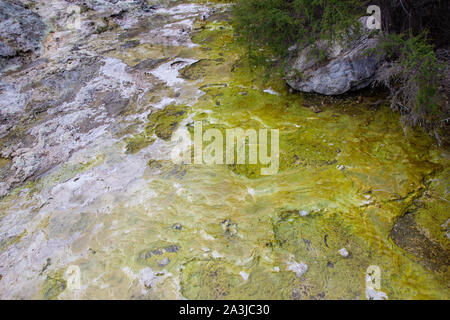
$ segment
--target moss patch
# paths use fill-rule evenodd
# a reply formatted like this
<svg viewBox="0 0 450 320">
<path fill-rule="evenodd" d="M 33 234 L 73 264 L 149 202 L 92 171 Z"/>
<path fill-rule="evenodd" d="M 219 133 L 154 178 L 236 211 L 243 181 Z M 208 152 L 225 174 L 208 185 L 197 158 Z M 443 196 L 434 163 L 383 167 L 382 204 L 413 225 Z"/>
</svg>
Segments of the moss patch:
<svg viewBox="0 0 450 320">
<path fill-rule="evenodd" d="M 183 296 L 189 299 L 198 300 L 202 299 L 211 300 L 229 299 L 232 295 L 233 290 L 240 284 L 241 280 L 239 276 L 232 273 L 220 262 L 210 261 L 194 261 L 185 265 L 185 269 L 183 272 L 181 282 L 181 289 Z"/>
<path fill-rule="evenodd" d="M 52 300 L 57 299 L 60 294 L 66 289 L 67 285 L 66 281 L 63 277 L 62 272 L 57 272 L 57 273 L 47 276 L 46 280 L 44 281 L 43 290 L 42 288 L 43 295 L 45 299 Z"/>
<path fill-rule="evenodd" d="M 152 144 L 155 140 L 153 137 L 149 137 L 144 131 L 144 133 L 138 134 L 134 136 L 131 138 L 127 139 L 126 149 L 126 153 L 130 154 L 134 154 L 147 147 Z"/>
<path fill-rule="evenodd" d="M 145 131 L 148 137 L 153 133 L 160 139 L 168 141 L 171 137 L 174 131 L 178 129 L 180 123 L 187 115 L 186 106 L 178 106 L 172 105 L 160 110 L 156 111 L 148 116 L 148 123 Z"/>
</svg>

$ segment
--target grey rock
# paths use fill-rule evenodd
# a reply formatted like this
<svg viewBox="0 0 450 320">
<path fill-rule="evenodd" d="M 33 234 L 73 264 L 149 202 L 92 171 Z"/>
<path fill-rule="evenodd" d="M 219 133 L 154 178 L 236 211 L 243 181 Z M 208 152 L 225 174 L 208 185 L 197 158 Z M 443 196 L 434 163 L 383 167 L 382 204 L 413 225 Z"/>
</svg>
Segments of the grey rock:
<svg viewBox="0 0 450 320">
<path fill-rule="evenodd" d="M 5 59 L 18 55 L 28 55 L 32 57 L 38 56 L 42 48 L 42 43 L 45 36 L 47 27 L 39 15 L 23 7 L 16 2 L 10 1 L 0 1 L 0 66 L 5 63 Z"/>
<path fill-rule="evenodd" d="M 167 266 L 170 262 L 170 259 L 166 258 L 163 259 L 158 262 L 159 267 L 163 267 Z"/>
<path fill-rule="evenodd" d="M 16 54 L 16 50 L 10 46 L 0 41 L 0 56 L 5 57 L 12 57 Z"/>
<path fill-rule="evenodd" d="M 175 224 L 171 227 L 176 230 L 182 230 L 182 225 L 178 223 Z"/>
<path fill-rule="evenodd" d="M 172 245 L 170 246 L 166 248 L 165 247 L 165 251 L 170 253 L 174 253 L 179 251 L 179 247 L 176 245 Z"/>
<path fill-rule="evenodd" d="M 75 0 L 73 4 L 86 6 L 88 8 L 97 12 L 104 13 L 111 15 L 118 15 L 124 12 L 135 9 L 139 9 L 147 12 L 153 9 L 148 5 L 147 1 L 141 0 L 136 0 L 132 1 L 126 0 Z"/>
<path fill-rule="evenodd" d="M 137 60 L 135 67 L 131 67 L 121 60 L 107 55 L 112 50 L 125 50 L 144 43 L 192 46 L 189 32 L 182 33 L 182 41 L 176 31 L 183 28 L 192 31 L 186 27 L 198 16 L 208 11 L 208 7 L 196 5 L 162 6 L 148 13 L 144 12 L 139 1 L 73 0 L 69 1 L 63 0 L 41 1 L 15 0 L 0 1 L 0 67 L 1 71 L 0 90 L 0 157 L 10 160 L 7 167 L 2 168 L 0 179 L 0 199 L 14 188 L 31 179 L 38 179 L 88 146 L 95 149 L 94 141 L 134 121 L 135 114 L 127 114 L 129 107 L 133 105 L 133 112 L 142 112 L 144 106 L 134 103 L 140 95 L 151 90 L 158 82 L 148 73 L 168 58 Z M 99 35 L 95 33 L 96 21 L 105 20 L 119 31 Z M 68 25 L 74 12 L 68 9 L 72 6 L 80 6 L 80 30 Z M 169 173 L 181 178 L 187 172 L 180 167 Z M 38 57 L 45 42 L 45 56 Z M 134 35 L 121 38 L 121 34 L 129 35 L 138 30 Z M 149 15 L 159 18 L 150 22 Z M 165 32 L 171 36 L 166 40 Z M 179 225 L 174 230 L 182 230 Z M 153 35 L 160 35 L 156 40 Z M 165 26 L 166 21 L 172 22 Z"/>
<path fill-rule="evenodd" d="M 286 81 L 293 89 L 303 92 L 324 94 L 325 95 L 337 95 L 356 90 L 366 87 L 374 81 L 378 69 L 380 65 L 380 61 L 375 52 L 370 52 L 370 49 L 374 49 L 377 45 L 378 41 L 378 37 L 370 30 L 363 27 L 361 31 L 358 35 L 354 35 L 352 40 L 345 43 L 325 41 L 316 42 L 316 47 L 324 52 L 325 57 L 321 60 L 313 54 L 313 47 L 309 46 L 301 50 L 294 49 L 288 63 Z M 360 21 L 364 27 L 367 18 L 363 17 Z"/>
</svg>

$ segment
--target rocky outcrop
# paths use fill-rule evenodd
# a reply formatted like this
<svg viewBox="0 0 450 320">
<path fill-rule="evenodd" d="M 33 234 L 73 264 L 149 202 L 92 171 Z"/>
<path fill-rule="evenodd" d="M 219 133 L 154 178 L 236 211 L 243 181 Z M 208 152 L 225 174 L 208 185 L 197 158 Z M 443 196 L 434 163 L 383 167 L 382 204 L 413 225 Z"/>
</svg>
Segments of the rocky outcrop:
<svg viewBox="0 0 450 320">
<path fill-rule="evenodd" d="M 0 68 L 4 67 L 8 59 L 15 58 L 22 58 L 20 59 L 32 58 L 39 54 L 42 47 L 42 42 L 44 39 L 46 31 L 46 26 L 40 16 L 25 8 L 19 2 L 11 1 L 2 1 L 0 4 Z"/>
<path fill-rule="evenodd" d="M 37 22 L 36 29 L 45 25 L 49 32 L 42 35 L 46 37 L 29 44 L 25 41 L 30 36 L 17 37 L 16 42 L 8 31 L 0 30 L 0 35 L 9 36 L 11 41 L 0 47 L 8 64 L 0 78 L 0 163 L 7 163 L 0 167 L 0 198 L 6 195 L 15 187 L 43 175 L 71 157 L 73 153 L 86 147 L 109 132 L 115 132 L 137 122 L 135 117 L 140 117 L 141 108 L 152 108 L 147 104 L 138 105 L 137 99 L 158 88 L 165 93 L 164 83 L 169 79 L 177 84 L 185 80 L 177 78 L 178 70 L 195 60 L 182 60 L 170 61 L 164 52 L 155 49 L 151 46 L 177 46 L 194 47 L 191 37 L 195 20 L 207 16 L 211 11 L 208 7 L 194 4 L 146 6 L 146 2 L 130 0 L 41 0 L 32 2 L 12 1 L 0 3 L 3 12 L 17 10 L 16 20 L 20 31 L 32 26 L 31 20 Z M 191 93 L 185 97 L 180 93 L 176 96 L 160 100 L 161 108 L 177 100 L 182 104 L 191 97 Z M 22 52 L 36 49 L 25 63 L 21 65 Z M 68 19 L 74 14 L 78 14 L 79 24 L 75 24 L 73 19 Z M 21 13 L 26 11 L 28 16 L 22 22 Z M 14 21 L 12 17 L 9 26 L 11 32 Z M 39 51 L 42 43 L 45 50 Z M 3 18 L 0 23 L 7 25 Z"/>
<path fill-rule="evenodd" d="M 410 254 L 426 267 L 438 272 L 446 269 L 450 262 L 450 255 L 449 251 L 444 249 L 440 244 L 432 239 L 430 239 L 429 232 L 423 231 L 427 229 L 416 222 L 416 214 L 409 213 L 398 219 L 393 229 L 391 230 L 390 235 L 394 243 Z"/>
<path fill-rule="evenodd" d="M 340 42 L 321 41 L 315 44 L 315 49 L 312 45 L 300 50 L 294 49 L 292 51 L 291 57 L 288 63 L 286 81 L 293 89 L 304 92 L 331 95 L 337 95 L 366 87 L 374 81 L 380 62 L 375 53 L 368 51 L 376 47 L 378 39 L 371 31 L 363 27 L 361 32 L 352 41 Z M 325 54 L 320 58 L 313 51 L 319 49 Z M 359 21 L 365 26 L 366 17 Z"/>
</svg>

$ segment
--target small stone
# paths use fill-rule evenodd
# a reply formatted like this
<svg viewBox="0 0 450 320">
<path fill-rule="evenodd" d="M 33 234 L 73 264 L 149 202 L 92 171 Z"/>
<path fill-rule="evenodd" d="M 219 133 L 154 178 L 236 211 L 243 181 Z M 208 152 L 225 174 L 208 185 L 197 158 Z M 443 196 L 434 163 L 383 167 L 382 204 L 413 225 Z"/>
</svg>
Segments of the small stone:
<svg viewBox="0 0 450 320">
<path fill-rule="evenodd" d="M 309 211 L 304 210 L 300 210 L 299 213 L 300 216 L 305 216 L 309 215 Z"/>
<path fill-rule="evenodd" d="M 248 280 L 249 276 L 246 272 L 242 271 L 238 274 L 240 274 L 242 278 L 246 281 Z"/>
<path fill-rule="evenodd" d="M 182 230 L 182 228 L 181 224 L 177 223 L 173 225 L 172 228 L 176 230 Z"/>
<path fill-rule="evenodd" d="M 299 278 L 307 271 L 308 267 L 305 263 L 302 262 L 298 263 L 294 261 L 291 261 L 288 265 L 288 266 L 287 270 L 295 272 L 297 277 Z"/>
<path fill-rule="evenodd" d="M 450 224 L 450 219 L 448 219 L 445 223 L 441 225 L 442 230 L 443 229 L 446 229 Z"/>
<path fill-rule="evenodd" d="M 166 258 L 163 259 L 158 262 L 159 267 L 163 267 L 167 266 L 170 262 L 170 259 Z"/>
<path fill-rule="evenodd" d="M 347 258 L 349 256 L 349 252 L 345 249 L 347 248 L 343 248 L 339 250 L 339 254 L 345 258 Z"/>
<path fill-rule="evenodd" d="M 311 110 L 315 113 L 319 113 L 323 112 L 323 109 L 320 107 L 315 105 L 311 107 Z"/>
<path fill-rule="evenodd" d="M 172 245 L 166 248 L 165 249 L 166 252 L 174 253 L 179 251 L 179 247 L 176 245 Z"/>
<path fill-rule="evenodd" d="M 211 254 L 211 256 L 215 259 L 223 258 L 223 255 L 222 255 L 216 251 L 213 251 Z"/>
<path fill-rule="evenodd" d="M 303 239 L 304 244 L 305 244 L 307 252 L 308 251 L 310 251 L 311 247 L 311 241 L 307 240 L 308 239 Z"/>
<path fill-rule="evenodd" d="M 232 222 L 230 219 L 225 219 L 227 220 L 222 221 L 222 228 L 225 234 L 230 237 L 236 235 L 238 232 L 237 228 L 237 224 Z"/>
</svg>

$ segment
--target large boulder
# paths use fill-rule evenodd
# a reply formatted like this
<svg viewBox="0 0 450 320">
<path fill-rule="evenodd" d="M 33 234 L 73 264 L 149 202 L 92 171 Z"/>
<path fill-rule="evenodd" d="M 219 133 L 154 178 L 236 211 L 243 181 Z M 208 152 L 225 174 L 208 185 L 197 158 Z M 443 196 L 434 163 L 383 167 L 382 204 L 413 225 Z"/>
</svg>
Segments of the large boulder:
<svg viewBox="0 0 450 320">
<path fill-rule="evenodd" d="M 366 87 L 374 81 L 380 63 L 380 59 L 375 52 L 368 49 L 374 49 L 377 45 L 379 37 L 372 30 L 365 28 L 366 17 L 359 20 L 362 25 L 361 32 L 355 33 L 352 40 L 346 41 L 320 41 L 314 46 L 308 46 L 300 50 L 293 48 L 287 67 L 287 74 L 285 80 L 293 89 L 303 92 L 324 94 L 325 95 L 337 95 Z M 319 49 L 324 53 L 320 58 L 313 51 Z"/>
<path fill-rule="evenodd" d="M 46 26 L 40 16 L 23 7 L 19 1 L 0 1 L 0 68 L 5 65 L 6 61 L 11 58 L 18 57 L 34 58 L 39 55 L 46 32 Z"/>
</svg>

